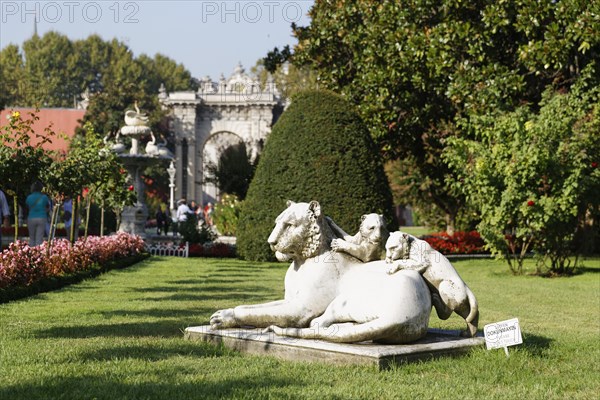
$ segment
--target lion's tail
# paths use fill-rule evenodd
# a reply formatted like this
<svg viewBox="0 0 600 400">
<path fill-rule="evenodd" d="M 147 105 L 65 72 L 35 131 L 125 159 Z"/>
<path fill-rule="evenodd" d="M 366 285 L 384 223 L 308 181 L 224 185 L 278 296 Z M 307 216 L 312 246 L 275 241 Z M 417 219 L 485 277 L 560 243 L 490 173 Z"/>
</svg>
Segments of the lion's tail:
<svg viewBox="0 0 600 400">
<path fill-rule="evenodd" d="M 468 315 L 465 319 L 469 327 L 470 333 L 472 337 L 476 334 L 479 316 L 478 303 L 473 293 L 470 288 L 466 287 L 467 295 L 470 307 L 470 311 Z"/>
<path fill-rule="evenodd" d="M 394 336 L 397 328 L 380 319 L 376 319 L 365 323 L 357 324 L 348 323 L 334 324 L 326 328 L 320 328 L 316 326 L 311 328 L 278 328 L 272 329 L 276 334 L 284 336 L 296 337 L 306 339 L 318 339 L 331 342 L 344 343 L 349 343 L 383 339 L 387 339 Z M 422 332 L 410 332 L 402 334 L 402 339 L 407 342 L 413 341 L 423 337 L 426 333 L 426 329 Z"/>
</svg>

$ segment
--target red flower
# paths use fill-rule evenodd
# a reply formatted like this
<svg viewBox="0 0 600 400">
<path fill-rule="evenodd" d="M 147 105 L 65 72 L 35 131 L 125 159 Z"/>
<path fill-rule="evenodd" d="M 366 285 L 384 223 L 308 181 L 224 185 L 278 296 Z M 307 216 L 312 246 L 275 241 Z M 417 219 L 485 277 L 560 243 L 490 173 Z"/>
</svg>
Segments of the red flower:
<svg viewBox="0 0 600 400">
<path fill-rule="evenodd" d="M 527 206 L 530 207 L 534 206 L 535 204 L 536 203 L 532 200 L 530 200 L 527 202 Z"/>
<path fill-rule="evenodd" d="M 598 167 L 598 163 L 596 162 L 592 162 L 591 165 L 592 168 L 596 168 Z"/>
<path fill-rule="evenodd" d="M 128 188 L 129 191 L 133 191 L 134 190 L 134 186 L 132 185 L 131 184 Z"/>
<path fill-rule="evenodd" d="M 125 174 L 126 172 L 126 170 L 122 168 L 120 168 L 119 173 L 121 174 Z"/>
</svg>

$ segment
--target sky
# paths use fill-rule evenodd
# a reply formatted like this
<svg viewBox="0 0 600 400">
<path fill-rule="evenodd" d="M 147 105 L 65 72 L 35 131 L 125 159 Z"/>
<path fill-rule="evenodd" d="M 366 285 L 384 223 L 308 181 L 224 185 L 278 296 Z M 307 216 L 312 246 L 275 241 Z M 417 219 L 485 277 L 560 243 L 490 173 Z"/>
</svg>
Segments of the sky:
<svg viewBox="0 0 600 400">
<path fill-rule="evenodd" d="M 32 36 L 36 19 L 39 36 L 49 31 L 56 31 L 73 39 L 82 39 L 96 33 L 106 40 L 116 38 L 128 45 L 135 55 L 146 54 L 152 57 L 157 53 L 167 56 L 186 67 L 196 79 L 208 75 L 216 82 L 222 73 L 228 78 L 240 61 L 247 71 L 272 48 L 295 44 L 291 29 L 292 21 L 301 26 L 309 25 L 307 14 L 314 0 L 218 1 L 191 0 L 185 1 L 152 0 L 134 1 L 10 1 L 0 0 L 0 48 L 12 43 L 21 46 L 23 42 Z"/>
</svg>

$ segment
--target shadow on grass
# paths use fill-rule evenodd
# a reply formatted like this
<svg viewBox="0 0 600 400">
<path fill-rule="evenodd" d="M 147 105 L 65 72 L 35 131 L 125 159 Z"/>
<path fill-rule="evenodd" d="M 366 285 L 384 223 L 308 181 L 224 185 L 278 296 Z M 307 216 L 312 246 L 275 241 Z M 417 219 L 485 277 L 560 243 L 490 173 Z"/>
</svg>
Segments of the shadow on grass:
<svg viewBox="0 0 600 400">
<path fill-rule="evenodd" d="M 173 367 L 163 372 L 165 378 L 158 382 L 151 381 L 151 377 L 132 380 L 124 376 L 120 378 L 110 374 L 103 376 L 92 375 L 72 377 L 59 377 L 52 380 L 41 382 L 37 381 L 20 383 L 16 385 L 6 386 L 0 389 L 0 398 L 13 400 L 61 398 L 80 399 L 88 398 L 109 399 L 123 398 L 134 399 L 186 399 L 249 398 L 266 398 L 266 394 L 273 390 L 288 388 L 291 392 L 300 393 L 304 384 L 300 379 L 290 377 L 282 378 L 262 374 L 258 375 L 219 379 L 204 378 L 200 372 L 191 382 L 171 381 L 173 377 L 184 376 L 187 371 L 181 371 Z"/>
<path fill-rule="evenodd" d="M 102 311 L 97 313 L 107 318 L 116 317 L 143 317 L 166 318 L 189 317 L 197 318 L 199 316 L 207 314 L 211 314 L 216 310 L 207 308 L 189 309 L 164 309 L 152 308 L 154 309 L 140 310 L 122 310 Z"/>
<path fill-rule="evenodd" d="M 268 297 L 264 294 L 242 293 L 238 292 L 239 288 L 235 290 L 222 290 L 222 292 L 218 294 L 214 293 L 202 293 L 204 291 L 199 291 L 200 293 L 196 294 L 186 293 L 180 293 L 171 295 L 152 298 L 142 298 L 139 300 L 150 301 L 156 301 L 160 302 L 165 301 L 209 301 L 228 300 L 235 299 L 237 303 L 247 302 L 251 301 L 256 302 L 265 302 Z M 253 288 L 242 288 L 246 291 L 251 292 Z"/>
<path fill-rule="evenodd" d="M 180 329 L 181 320 L 173 319 L 165 319 L 155 322 L 123 323 L 84 325 L 53 327 L 40 330 L 34 333 L 35 337 L 40 338 L 79 338 L 102 337 L 171 337 L 183 335 Z"/>
<path fill-rule="evenodd" d="M 85 361 L 107 361 L 127 359 L 135 359 L 151 361 L 158 361 L 167 359 L 177 356 L 184 356 L 198 358 L 207 358 L 227 356 L 238 356 L 241 354 L 222 346 L 218 346 L 207 343 L 199 342 L 179 341 L 165 346 L 163 343 L 154 345 L 149 344 L 145 345 L 121 346 L 107 347 L 82 354 L 81 358 Z"/>
<path fill-rule="evenodd" d="M 590 273 L 600 273 L 600 268 L 597 268 L 582 266 L 578 267 L 577 267 L 574 272 L 574 275 L 578 275 Z"/>
<path fill-rule="evenodd" d="M 531 356 L 539 358 L 544 358 L 548 357 L 547 352 L 553 340 L 549 338 L 524 332 L 523 335 L 523 343 L 519 346 L 519 350 L 525 352 Z"/>
</svg>

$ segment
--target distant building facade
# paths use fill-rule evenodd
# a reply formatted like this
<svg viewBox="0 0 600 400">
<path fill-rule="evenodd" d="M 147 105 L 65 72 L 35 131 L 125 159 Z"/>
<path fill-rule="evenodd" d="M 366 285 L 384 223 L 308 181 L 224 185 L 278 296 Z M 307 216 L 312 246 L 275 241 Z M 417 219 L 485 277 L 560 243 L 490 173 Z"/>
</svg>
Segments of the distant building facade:
<svg viewBox="0 0 600 400">
<path fill-rule="evenodd" d="M 85 114 L 85 109 L 55 108 L 41 108 L 38 112 L 35 108 L 13 107 L 8 107 L 0 112 L 0 126 L 8 125 L 10 116 L 15 112 L 19 112 L 23 120 L 31 119 L 30 113 L 35 113 L 39 119 L 35 121 L 32 127 L 36 134 L 45 135 L 45 128 L 50 127 L 55 132 L 62 135 L 53 136 L 50 141 L 42 146 L 47 150 L 63 151 L 67 153 L 69 146 L 69 142 L 76 133 L 76 128 L 80 126 L 80 122 L 83 118 Z M 31 136 L 31 144 L 35 145 L 43 139 Z"/>
<path fill-rule="evenodd" d="M 200 204 L 214 203 L 221 197 L 218 189 L 213 185 L 206 182 L 206 166 L 210 163 L 217 164 L 220 156 L 224 150 L 233 145 L 244 143 L 253 160 L 260 153 L 263 144 L 271 129 L 283 109 L 279 94 L 272 80 L 268 81 L 264 88 L 260 87 L 259 83 L 244 72 L 242 66 L 238 65 L 231 76 L 227 80 L 223 75 L 219 82 L 214 82 L 208 77 L 201 79 L 198 91 L 187 91 L 168 93 L 162 87 L 159 96 L 162 105 L 171 111 L 170 132 L 175 139 L 176 175 L 176 198 L 185 198 L 189 201 L 194 200 Z"/>
</svg>

